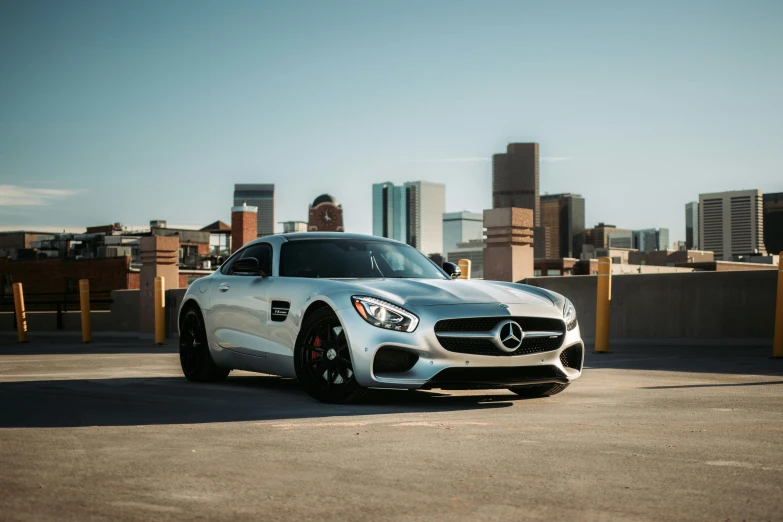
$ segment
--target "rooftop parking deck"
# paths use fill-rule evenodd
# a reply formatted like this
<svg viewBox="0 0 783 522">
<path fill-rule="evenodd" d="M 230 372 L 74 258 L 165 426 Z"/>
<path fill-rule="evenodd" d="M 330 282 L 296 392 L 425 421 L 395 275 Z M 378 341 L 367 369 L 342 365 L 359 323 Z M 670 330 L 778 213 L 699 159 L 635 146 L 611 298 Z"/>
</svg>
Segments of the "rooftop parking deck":
<svg viewBox="0 0 783 522">
<path fill-rule="evenodd" d="M 298 520 L 618 520 L 779 520 L 783 509 L 783 361 L 769 359 L 770 347 L 760 344 L 714 346 L 639 344 L 613 346 L 613 354 L 596 356 L 588 351 L 585 374 L 562 394 L 548 399 L 523 400 L 507 391 L 457 392 L 377 392 L 367 403 L 348 406 L 323 405 L 312 400 L 290 379 L 236 372 L 220 385 L 191 384 L 182 378 L 172 346 L 156 348 L 134 339 L 99 337 L 90 345 L 77 344 L 74 337 L 51 336 L 18 346 L 11 336 L 0 337 L 0 517 L 9 520 L 167 519 Z"/>
</svg>

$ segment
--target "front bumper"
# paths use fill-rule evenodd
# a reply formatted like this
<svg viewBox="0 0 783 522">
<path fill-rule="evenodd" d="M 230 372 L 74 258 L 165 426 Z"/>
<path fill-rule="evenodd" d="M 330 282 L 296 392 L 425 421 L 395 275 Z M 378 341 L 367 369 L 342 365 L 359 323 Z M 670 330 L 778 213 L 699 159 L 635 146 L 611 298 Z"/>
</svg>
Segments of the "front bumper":
<svg viewBox="0 0 783 522">
<path fill-rule="evenodd" d="M 584 345 L 580 336 L 579 326 L 566 332 L 560 346 L 554 350 L 526 355 L 502 356 L 475 355 L 452 352 L 442 347 L 434 331 L 435 322 L 446 319 L 489 317 L 541 317 L 562 319 L 559 309 L 537 305 L 510 305 L 507 309 L 494 304 L 477 305 L 452 305 L 421 307 L 410 310 L 419 316 L 420 322 L 416 330 L 410 333 L 385 330 L 368 324 L 351 307 L 337 310 L 350 346 L 355 375 L 360 385 L 372 388 L 414 389 L 419 388 L 499 388 L 523 384 L 554 383 L 567 383 L 579 377 L 583 364 Z M 374 358 L 381 347 L 391 347 L 408 351 L 418 356 L 416 363 L 406 372 L 375 374 L 373 367 Z M 565 366 L 560 358 L 562 351 L 577 345 L 581 351 L 578 368 Z"/>
</svg>

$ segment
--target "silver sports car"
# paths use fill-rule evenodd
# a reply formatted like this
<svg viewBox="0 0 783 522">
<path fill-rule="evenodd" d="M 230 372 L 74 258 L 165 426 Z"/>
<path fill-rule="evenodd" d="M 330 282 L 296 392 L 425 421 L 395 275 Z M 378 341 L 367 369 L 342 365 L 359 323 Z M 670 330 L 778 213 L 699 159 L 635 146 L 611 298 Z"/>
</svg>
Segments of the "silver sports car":
<svg viewBox="0 0 783 522">
<path fill-rule="evenodd" d="M 526 398 L 556 395 L 581 374 L 584 349 L 573 304 L 563 296 L 535 287 L 505 282 L 457 279 L 459 268 L 448 262 L 441 268 L 411 246 L 379 237 L 340 233 L 301 233 L 263 237 L 240 248 L 215 273 L 190 284 L 179 313 L 181 368 L 188 379 L 196 381 L 224 380 L 232 368 L 297 378 L 306 391 L 316 399 L 327 402 L 357 401 L 369 388 L 428 389 L 506 388 Z"/>
</svg>

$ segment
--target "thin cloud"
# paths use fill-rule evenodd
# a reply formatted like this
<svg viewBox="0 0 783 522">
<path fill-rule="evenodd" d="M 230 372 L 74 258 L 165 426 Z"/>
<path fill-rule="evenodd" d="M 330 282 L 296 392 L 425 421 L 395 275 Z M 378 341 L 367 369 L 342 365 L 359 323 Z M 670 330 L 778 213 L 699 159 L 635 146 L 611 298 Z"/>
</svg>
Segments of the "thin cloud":
<svg viewBox="0 0 783 522">
<path fill-rule="evenodd" d="M 13 185 L 0 185 L 0 205 L 5 206 L 46 206 L 55 201 L 76 195 L 84 191 L 80 189 L 48 189 L 30 188 Z"/>
<path fill-rule="evenodd" d="M 84 233 L 86 227 L 82 226 L 38 226 L 27 223 L 26 224 L 14 225 L 0 225 L 0 232 L 23 231 L 52 234 L 63 233 Z"/>
<path fill-rule="evenodd" d="M 436 158 L 417 160 L 413 162 L 420 163 L 483 163 L 491 161 L 491 157 L 454 157 L 450 158 Z M 572 157 L 556 156 L 543 156 L 538 159 L 542 163 L 556 163 L 570 161 Z"/>
</svg>

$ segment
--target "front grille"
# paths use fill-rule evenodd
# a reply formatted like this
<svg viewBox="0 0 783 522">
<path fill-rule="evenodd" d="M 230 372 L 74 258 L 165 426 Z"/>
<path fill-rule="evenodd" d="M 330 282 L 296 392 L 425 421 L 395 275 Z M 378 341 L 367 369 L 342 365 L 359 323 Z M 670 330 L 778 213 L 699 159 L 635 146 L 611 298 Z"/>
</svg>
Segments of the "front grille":
<svg viewBox="0 0 783 522">
<path fill-rule="evenodd" d="M 479 339 L 467 337 L 438 337 L 441 346 L 448 351 L 465 354 L 493 356 L 507 356 L 526 355 L 551 351 L 560 347 L 564 338 L 565 328 L 562 320 L 545 318 L 523 317 L 491 317 L 487 318 L 451 319 L 439 321 L 435 326 L 435 333 L 450 332 L 489 332 L 500 322 L 504 320 L 512 320 L 518 323 L 524 331 L 546 331 L 561 332 L 557 337 L 547 337 L 525 338 L 519 348 L 513 352 L 502 351 L 489 339 Z"/>
<path fill-rule="evenodd" d="M 453 319 L 442 320 L 436 323 L 434 328 L 436 333 L 443 332 L 482 332 L 491 330 L 500 322 L 506 320 L 512 320 L 518 323 L 524 331 L 557 331 L 564 332 L 565 330 L 563 321 L 559 319 L 541 318 L 533 317 L 489 317 L 475 318 Z"/>
</svg>

